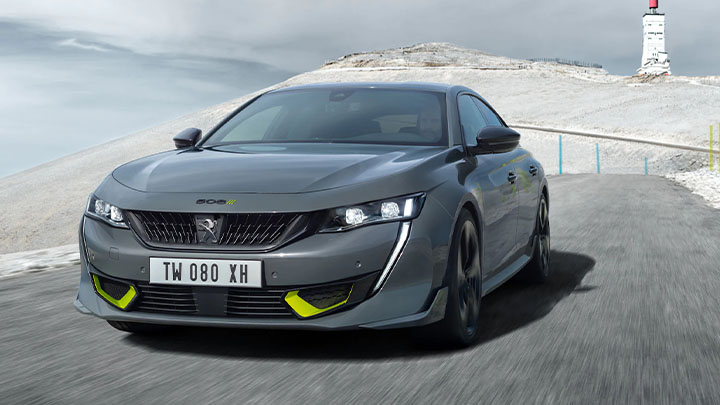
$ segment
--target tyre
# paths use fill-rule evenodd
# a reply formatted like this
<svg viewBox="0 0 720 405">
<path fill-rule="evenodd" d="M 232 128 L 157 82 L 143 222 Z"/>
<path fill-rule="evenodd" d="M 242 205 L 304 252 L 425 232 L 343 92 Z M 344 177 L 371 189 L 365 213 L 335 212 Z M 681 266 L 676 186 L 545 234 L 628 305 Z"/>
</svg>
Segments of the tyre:
<svg viewBox="0 0 720 405">
<path fill-rule="evenodd" d="M 534 250 L 532 258 L 518 274 L 517 279 L 526 282 L 539 284 L 545 282 L 550 274 L 550 236 L 549 211 L 546 197 L 543 193 L 538 208 L 536 223 Z"/>
<path fill-rule="evenodd" d="M 478 336 L 478 324 L 481 294 L 480 240 L 475 221 L 469 211 L 463 209 L 459 217 L 452 239 L 448 261 L 447 275 L 448 295 L 444 320 L 415 330 L 415 335 L 421 343 L 428 343 L 434 346 L 450 347 L 454 348 L 467 347 L 476 341 Z"/>
<path fill-rule="evenodd" d="M 166 329 L 168 327 L 161 325 L 149 324 L 143 323 L 129 322 L 119 321 L 115 321 L 107 320 L 108 324 L 114 328 L 121 331 L 131 333 L 146 333 L 146 334 L 158 332 Z"/>
</svg>

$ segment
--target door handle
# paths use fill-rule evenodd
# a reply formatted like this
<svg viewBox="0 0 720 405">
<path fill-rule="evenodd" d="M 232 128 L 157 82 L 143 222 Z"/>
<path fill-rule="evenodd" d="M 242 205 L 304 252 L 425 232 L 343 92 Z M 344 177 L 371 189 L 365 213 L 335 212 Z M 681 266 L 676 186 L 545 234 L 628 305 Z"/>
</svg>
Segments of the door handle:
<svg viewBox="0 0 720 405">
<path fill-rule="evenodd" d="M 538 168 L 536 166 L 532 165 L 529 168 L 529 173 L 534 176 L 536 176 L 538 172 Z"/>
<path fill-rule="evenodd" d="M 516 179 L 517 179 L 517 175 L 513 174 L 515 173 L 511 171 L 511 172 L 508 173 L 508 181 L 512 184 L 514 184 Z"/>
</svg>

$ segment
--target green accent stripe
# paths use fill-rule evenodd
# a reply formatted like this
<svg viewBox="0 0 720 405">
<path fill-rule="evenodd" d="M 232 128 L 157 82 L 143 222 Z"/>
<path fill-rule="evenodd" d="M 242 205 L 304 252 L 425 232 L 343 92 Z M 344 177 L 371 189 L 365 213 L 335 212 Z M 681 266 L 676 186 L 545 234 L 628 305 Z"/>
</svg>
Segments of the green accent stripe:
<svg viewBox="0 0 720 405">
<path fill-rule="evenodd" d="M 352 286 L 347 297 L 341 302 L 325 308 L 317 308 L 298 296 L 299 290 L 292 291 L 288 292 L 284 298 L 286 302 L 295 312 L 298 316 L 305 318 L 317 315 L 346 304 L 352 292 Z"/>
<path fill-rule="evenodd" d="M 115 299 L 108 294 L 101 288 L 100 281 L 97 275 L 92 274 L 93 282 L 96 292 L 107 301 L 112 304 L 122 309 L 128 308 L 127 307 L 137 294 L 135 288 L 131 285 L 129 285 L 129 289 L 127 293 L 119 300 Z"/>
</svg>

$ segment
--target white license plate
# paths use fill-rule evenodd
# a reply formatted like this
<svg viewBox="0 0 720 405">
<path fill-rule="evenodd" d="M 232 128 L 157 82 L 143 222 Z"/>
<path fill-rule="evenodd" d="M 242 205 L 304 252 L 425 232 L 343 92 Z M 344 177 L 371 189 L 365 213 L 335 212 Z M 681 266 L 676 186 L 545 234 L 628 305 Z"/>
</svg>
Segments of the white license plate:
<svg viewBox="0 0 720 405">
<path fill-rule="evenodd" d="M 249 287 L 262 288 L 262 283 L 261 271 L 262 267 L 261 261 L 233 260 L 215 260 L 168 258 L 150 258 L 150 284 L 195 285 L 233 287 Z"/>
</svg>

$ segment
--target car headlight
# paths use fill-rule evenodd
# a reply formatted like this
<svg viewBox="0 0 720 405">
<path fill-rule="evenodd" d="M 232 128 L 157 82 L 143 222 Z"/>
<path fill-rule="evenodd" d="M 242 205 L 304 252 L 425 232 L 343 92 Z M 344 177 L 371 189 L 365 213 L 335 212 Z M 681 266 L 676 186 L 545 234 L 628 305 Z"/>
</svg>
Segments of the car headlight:
<svg viewBox="0 0 720 405">
<path fill-rule="evenodd" d="M 416 218 L 420 212 L 425 199 L 425 193 L 399 197 L 356 205 L 330 209 L 324 223 L 320 228 L 319 232 L 338 232 L 356 228 L 362 226 L 379 223 L 409 220 Z"/>
<path fill-rule="evenodd" d="M 126 228 L 128 227 L 125 221 L 125 217 L 121 209 L 98 198 L 93 195 L 90 195 L 86 209 L 86 215 L 90 216 L 90 217 L 99 219 L 113 226 L 118 227 Z"/>
</svg>

